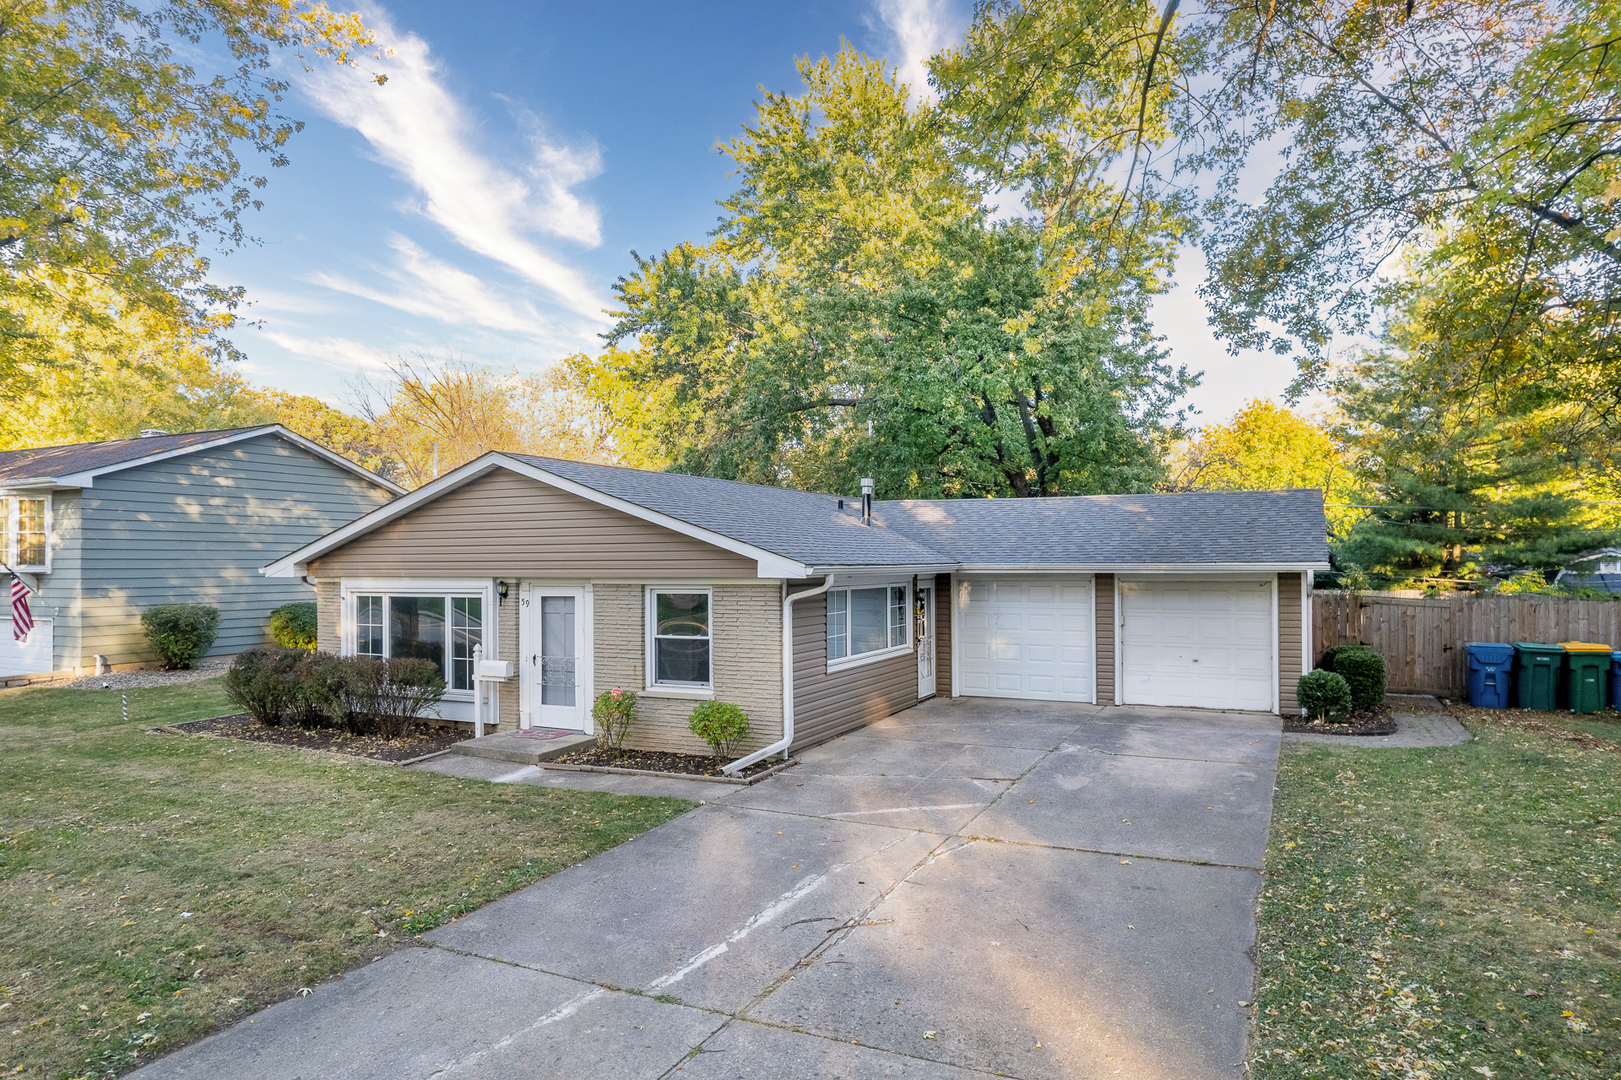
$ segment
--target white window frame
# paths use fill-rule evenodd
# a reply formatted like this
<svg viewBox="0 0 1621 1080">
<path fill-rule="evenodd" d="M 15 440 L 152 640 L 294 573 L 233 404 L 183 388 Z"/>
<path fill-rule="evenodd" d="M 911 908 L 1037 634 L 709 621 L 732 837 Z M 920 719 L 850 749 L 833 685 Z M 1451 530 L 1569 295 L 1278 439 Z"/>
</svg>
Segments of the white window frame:
<svg viewBox="0 0 1621 1080">
<path fill-rule="evenodd" d="M 902 579 L 841 584 L 828 592 L 827 609 L 831 611 L 832 603 L 831 596 L 836 593 L 846 594 L 845 612 L 846 626 L 846 639 L 848 643 L 849 592 L 881 588 L 885 589 L 885 619 L 886 631 L 891 629 L 889 618 L 891 606 L 887 589 L 898 588 L 903 590 L 903 619 L 901 625 L 904 641 L 900 644 L 887 646 L 882 649 L 826 660 L 826 672 L 832 673 L 911 654 L 914 649 L 912 608 L 914 594 L 911 581 Z"/>
<path fill-rule="evenodd" d="M 358 579 L 344 578 L 340 587 L 341 604 L 340 615 L 341 655 L 356 656 L 356 597 L 363 595 L 380 595 L 384 597 L 385 656 L 388 649 L 387 616 L 388 598 L 392 596 L 443 597 L 446 601 L 446 676 L 449 683 L 451 612 L 451 600 L 458 598 L 478 598 L 482 600 L 483 624 L 481 629 L 484 656 L 492 659 L 499 656 L 498 626 L 499 620 L 495 581 L 488 579 Z M 472 702 L 474 689 L 454 689 L 447 686 L 444 696 L 446 700 Z"/>
<path fill-rule="evenodd" d="M 15 570 L 36 573 L 50 573 L 54 543 L 53 500 L 50 492 L 7 492 L 0 493 L 6 525 L 5 543 L 0 551 L 0 557 Z M 45 561 L 39 564 L 22 564 L 17 561 L 19 534 L 20 500 L 44 500 L 44 539 Z"/>
<path fill-rule="evenodd" d="M 646 585 L 644 595 L 644 636 L 645 642 L 643 694 L 656 697 L 673 697 L 712 700 L 715 693 L 715 612 L 713 587 L 706 584 L 679 584 Z M 710 664 L 708 684 L 664 683 L 655 681 L 656 663 L 655 645 L 657 622 L 656 597 L 660 594 L 673 594 L 678 593 L 700 593 L 706 595 L 709 624 Z"/>
</svg>

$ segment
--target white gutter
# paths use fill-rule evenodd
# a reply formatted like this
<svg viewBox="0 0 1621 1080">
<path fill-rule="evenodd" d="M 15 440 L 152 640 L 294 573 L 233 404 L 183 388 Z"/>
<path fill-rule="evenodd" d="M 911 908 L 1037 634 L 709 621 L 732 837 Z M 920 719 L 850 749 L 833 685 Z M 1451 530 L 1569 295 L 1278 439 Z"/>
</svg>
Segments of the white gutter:
<svg viewBox="0 0 1621 1080">
<path fill-rule="evenodd" d="M 794 736 L 793 676 L 793 632 L 792 605 L 801 598 L 825 594 L 834 582 L 834 575 L 828 574 L 822 584 L 815 588 L 786 595 L 783 601 L 783 735 L 780 740 L 722 767 L 723 773 L 734 774 L 779 752 L 786 754 L 792 744 Z"/>
</svg>

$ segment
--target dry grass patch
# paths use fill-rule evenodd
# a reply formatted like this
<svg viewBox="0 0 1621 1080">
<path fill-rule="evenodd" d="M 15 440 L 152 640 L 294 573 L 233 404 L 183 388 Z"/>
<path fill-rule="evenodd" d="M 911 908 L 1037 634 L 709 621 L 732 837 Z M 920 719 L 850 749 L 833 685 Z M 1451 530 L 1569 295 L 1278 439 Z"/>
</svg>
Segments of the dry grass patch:
<svg viewBox="0 0 1621 1080">
<path fill-rule="evenodd" d="M 27 689 L 0 693 L 0 1045 L 0 1072 L 46 1078 L 113 1076 L 257 1009 L 390 951 L 422 931 L 614 845 L 687 810 L 688 802 L 492 785 L 266 745 L 143 733 L 141 726 L 231 712 L 216 681 L 130 692 L 131 723 L 122 723 L 116 692 Z"/>
</svg>

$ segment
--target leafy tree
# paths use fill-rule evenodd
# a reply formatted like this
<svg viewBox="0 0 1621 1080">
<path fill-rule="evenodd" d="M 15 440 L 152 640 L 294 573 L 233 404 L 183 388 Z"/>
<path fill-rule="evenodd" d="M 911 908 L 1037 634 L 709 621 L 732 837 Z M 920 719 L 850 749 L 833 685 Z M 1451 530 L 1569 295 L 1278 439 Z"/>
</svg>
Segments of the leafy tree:
<svg viewBox="0 0 1621 1080">
<path fill-rule="evenodd" d="M 0 382 L 9 396 L 28 391 L 52 359 L 52 339 L 38 330 L 41 319 L 55 327 L 109 330 L 136 309 L 179 341 L 188 337 L 229 356 L 219 334 L 230 326 L 243 291 L 210 280 L 207 247 L 240 245 L 246 238 L 242 215 L 255 205 L 265 177 L 244 174 L 238 149 L 247 145 L 276 165 L 285 164 L 285 145 L 300 124 L 279 111 L 287 84 L 271 67 L 277 52 L 347 64 L 371 39 L 355 15 L 339 15 L 309 0 L 244 0 L 232 3 L 167 0 L 139 4 L 117 0 L 15 0 L 0 21 Z M 234 67 L 217 75 L 199 72 L 189 59 L 200 47 L 221 49 Z"/>
<path fill-rule="evenodd" d="M 1323 376 L 1331 333 L 1376 328 L 1379 315 L 1403 304 L 1385 290 L 1392 278 L 1451 276 L 1480 322 L 1477 378 L 1514 380 L 1522 360 L 1565 368 L 1556 396 L 1613 414 L 1620 395 L 1614 324 L 1621 293 L 1621 117 L 1615 94 L 1621 75 L 1621 9 L 1600 0 L 1531 4 L 1507 0 L 1336 0 L 1307 4 L 1215 0 L 1188 33 L 1189 65 L 1206 76 L 1214 91 L 1185 97 L 1184 122 L 1204 140 L 1192 163 L 1219 171 L 1204 242 L 1211 271 L 1204 290 L 1219 329 L 1234 346 L 1298 351 L 1306 382 Z M 1245 167 L 1282 149 L 1284 167 L 1257 204 L 1240 198 Z"/>
<path fill-rule="evenodd" d="M 267 388 L 251 390 L 250 395 L 269 415 L 272 420 L 379 475 L 392 479 L 398 471 L 398 464 L 387 455 L 375 431 L 365 420 L 341 411 L 314 397 Z"/>
<path fill-rule="evenodd" d="M 1468 340 L 1472 329 L 1454 321 L 1460 309 L 1454 297 L 1417 287 L 1410 292 L 1402 318 L 1386 334 L 1385 347 L 1357 358 L 1335 381 L 1334 394 L 1347 423 L 1341 436 L 1353 447 L 1374 503 L 1382 506 L 1356 525 L 1335 548 L 1341 562 L 1392 578 L 1482 578 L 1528 570 L 1552 572 L 1580 552 L 1615 541 L 1617 534 L 1595 521 L 1584 501 L 1584 478 L 1591 468 L 1591 433 L 1582 411 L 1561 400 L 1533 357 L 1520 353 L 1516 367 L 1525 375 L 1516 386 L 1482 385 Z"/>
<path fill-rule="evenodd" d="M 1145 489 L 1158 475 L 1153 441 L 1190 377 L 1161 363 L 1144 316 L 1176 215 L 1131 212 L 1108 245 L 1084 246 L 1079 222 L 1120 195 L 1103 174 L 1068 163 L 1072 196 L 1050 215 L 1033 206 L 1030 220 L 992 221 L 986 209 L 988 155 L 1011 155 L 1014 140 L 1040 141 L 1037 122 L 1001 134 L 999 148 L 968 146 L 947 109 L 913 104 L 886 66 L 846 49 L 832 59 L 801 62 L 804 95 L 767 94 L 754 125 L 725 147 L 740 179 L 713 240 L 642 260 L 616 287 L 623 307 L 607 353 L 591 371 L 593 393 L 614 420 L 616 439 L 647 449 L 659 446 L 676 469 L 764 482 L 844 490 L 869 472 L 893 495 L 1046 495 L 1081 491 Z M 978 94 L 1017 92 L 971 48 L 958 58 L 958 77 Z M 649 396 L 629 401 L 627 387 L 649 387 Z"/>
</svg>

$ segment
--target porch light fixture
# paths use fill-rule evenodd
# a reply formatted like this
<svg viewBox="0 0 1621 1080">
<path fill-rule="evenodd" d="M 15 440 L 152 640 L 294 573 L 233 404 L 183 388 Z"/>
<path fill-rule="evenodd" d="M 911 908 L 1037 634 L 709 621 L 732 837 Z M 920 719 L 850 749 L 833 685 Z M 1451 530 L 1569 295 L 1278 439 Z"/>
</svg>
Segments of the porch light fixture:
<svg viewBox="0 0 1621 1080">
<path fill-rule="evenodd" d="M 497 582 L 498 588 L 498 595 L 500 600 L 504 601 L 508 598 L 509 592 L 509 585 L 507 581 L 502 580 Z"/>
</svg>

